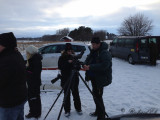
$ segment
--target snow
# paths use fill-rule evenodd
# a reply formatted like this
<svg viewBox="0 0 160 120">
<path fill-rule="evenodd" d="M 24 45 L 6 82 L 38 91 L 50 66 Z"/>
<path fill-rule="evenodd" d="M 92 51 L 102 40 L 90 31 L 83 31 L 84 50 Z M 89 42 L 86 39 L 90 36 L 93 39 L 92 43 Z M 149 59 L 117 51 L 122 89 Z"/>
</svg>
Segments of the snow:
<svg viewBox="0 0 160 120">
<path fill-rule="evenodd" d="M 127 62 L 127 61 L 116 58 L 112 58 L 113 65 L 112 69 L 113 71 L 112 75 L 113 77 L 112 84 L 104 88 L 103 98 L 105 106 L 106 111 L 109 116 L 112 116 L 121 114 L 146 112 L 149 113 L 160 113 L 160 86 L 160 61 L 157 61 L 157 66 L 151 66 L 148 64 L 138 64 L 132 65 Z M 48 90 L 51 92 L 41 92 L 42 110 L 42 115 L 40 119 L 39 117 L 39 120 L 43 120 L 56 98 L 61 89 L 60 84 L 60 80 L 53 84 L 52 85 L 50 81 L 57 76 L 58 72 L 58 70 L 46 70 L 42 71 L 42 89 Z M 87 88 L 82 81 L 83 80 L 80 80 L 79 91 L 81 99 L 83 115 L 78 115 L 75 110 L 74 107 L 73 103 L 73 99 L 71 96 L 71 116 L 67 118 L 67 117 L 64 116 L 64 110 L 63 110 L 61 115 L 60 120 L 96 120 L 96 117 L 91 117 L 90 118 L 89 113 L 94 111 L 95 109 L 95 105 L 93 101 L 93 99 L 90 93 Z M 58 117 L 59 112 L 63 101 L 63 92 L 47 117 L 46 120 L 56 120 Z M 28 104 L 26 102 L 24 111 L 26 115 L 27 114 L 29 109 Z M 85 74 L 84 70 L 79 72 L 83 77 L 84 79 Z M 92 87 L 90 81 L 88 84 L 91 89 Z M 31 119 L 29 120 L 33 120 L 35 119 Z"/>
</svg>

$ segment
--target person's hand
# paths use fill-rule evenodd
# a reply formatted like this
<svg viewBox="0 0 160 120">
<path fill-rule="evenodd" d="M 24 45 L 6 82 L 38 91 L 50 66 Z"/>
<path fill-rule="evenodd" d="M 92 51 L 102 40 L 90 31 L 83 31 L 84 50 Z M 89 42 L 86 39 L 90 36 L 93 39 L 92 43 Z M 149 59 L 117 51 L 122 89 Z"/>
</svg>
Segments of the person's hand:
<svg viewBox="0 0 160 120">
<path fill-rule="evenodd" d="M 72 60 L 68 60 L 69 64 L 70 63 L 74 62 Z"/>
<path fill-rule="evenodd" d="M 89 70 L 90 65 L 89 67 L 89 65 L 85 65 L 83 66 L 84 70 Z"/>
</svg>

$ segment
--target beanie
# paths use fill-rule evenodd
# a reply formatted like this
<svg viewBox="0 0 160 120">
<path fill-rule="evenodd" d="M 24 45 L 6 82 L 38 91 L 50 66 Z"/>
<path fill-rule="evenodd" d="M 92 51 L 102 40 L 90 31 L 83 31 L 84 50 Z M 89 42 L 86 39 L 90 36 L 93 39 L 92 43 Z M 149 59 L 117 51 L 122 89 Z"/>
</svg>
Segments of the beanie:
<svg viewBox="0 0 160 120">
<path fill-rule="evenodd" d="M 33 45 L 29 45 L 26 49 L 26 53 L 27 52 L 32 55 L 38 53 L 38 48 Z"/>
<path fill-rule="evenodd" d="M 100 42 L 100 41 L 99 37 L 93 37 L 91 41 L 91 43 L 94 43 L 99 44 Z"/>
<path fill-rule="evenodd" d="M 65 51 L 72 50 L 74 50 L 72 48 L 72 44 L 70 43 L 66 43 L 65 47 Z"/>
<path fill-rule="evenodd" d="M 17 47 L 17 41 L 13 33 L 11 32 L 7 33 L 4 33 L 0 34 L 0 45 L 1 45 L 7 48 L 13 48 Z"/>
</svg>

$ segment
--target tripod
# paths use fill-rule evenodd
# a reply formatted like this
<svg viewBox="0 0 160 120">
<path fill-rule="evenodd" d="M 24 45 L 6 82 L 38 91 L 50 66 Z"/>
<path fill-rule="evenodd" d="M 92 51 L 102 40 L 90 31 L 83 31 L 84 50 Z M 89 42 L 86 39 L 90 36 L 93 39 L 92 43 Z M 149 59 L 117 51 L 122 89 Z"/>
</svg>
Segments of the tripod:
<svg viewBox="0 0 160 120">
<path fill-rule="evenodd" d="M 91 90 L 84 79 L 83 78 L 79 72 L 80 71 L 76 69 L 76 68 L 72 70 L 71 73 L 71 74 L 68 80 L 69 83 L 65 83 L 64 87 L 62 89 L 58 95 L 56 99 L 49 110 L 44 119 L 45 120 L 55 104 L 61 94 L 64 90 L 65 89 L 67 88 L 66 94 L 65 94 L 62 105 L 61 106 L 61 107 L 57 120 L 59 120 L 64 106 L 66 100 L 70 90 L 72 82 L 74 82 L 73 79 L 74 81 L 74 77 L 76 73 L 81 79 L 89 91 L 92 95 L 93 97 L 97 102 L 101 109 L 102 107 L 100 103 L 92 92 Z M 110 120 L 110 119 L 107 113 L 105 111 L 105 115 L 107 116 L 106 120 Z"/>
</svg>

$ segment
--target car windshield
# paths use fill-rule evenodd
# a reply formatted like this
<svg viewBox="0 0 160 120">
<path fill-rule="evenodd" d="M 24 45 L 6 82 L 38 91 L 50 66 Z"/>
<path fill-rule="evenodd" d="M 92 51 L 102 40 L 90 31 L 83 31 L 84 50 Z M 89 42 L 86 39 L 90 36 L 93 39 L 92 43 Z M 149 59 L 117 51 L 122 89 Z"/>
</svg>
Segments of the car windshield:
<svg viewBox="0 0 160 120">
<path fill-rule="evenodd" d="M 79 52 L 84 51 L 86 50 L 85 46 L 75 45 L 72 46 L 72 47 L 75 52 Z"/>
</svg>

